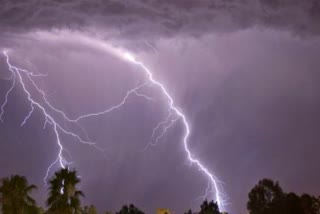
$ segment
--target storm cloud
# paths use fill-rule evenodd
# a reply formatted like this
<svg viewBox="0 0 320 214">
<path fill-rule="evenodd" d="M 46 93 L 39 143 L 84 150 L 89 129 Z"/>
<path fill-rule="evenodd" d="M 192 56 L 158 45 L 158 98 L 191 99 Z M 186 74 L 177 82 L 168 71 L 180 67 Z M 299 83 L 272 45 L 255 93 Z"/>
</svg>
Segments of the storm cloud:
<svg viewBox="0 0 320 214">
<path fill-rule="evenodd" d="M 231 0 L 225 1 L 219 0 L 215 1 L 209 0 L 160 0 L 137 0 L 133 1 L 125 0 L 75 0 L 71 1 L 55 0 L 47 0 L 43 1 L 33 0 L 28 1 L 20 0 L 0 0 L 0 21 L 1 31 L 44 30 L 55 28 L 83 29 L 102 32 L 105 37 L 116 37 L 122 39 L 135 38 L 152 39 L 164 37 L 171 37 L 179 35 L 186 36 L 199 36 L 209 32 L 221 33 L 246 29 L 254 27 L 261 28 L 269 28 L 288 31 L 300 36 L 320 35 L 320 2 L 316 0 Z"/>
</svg>

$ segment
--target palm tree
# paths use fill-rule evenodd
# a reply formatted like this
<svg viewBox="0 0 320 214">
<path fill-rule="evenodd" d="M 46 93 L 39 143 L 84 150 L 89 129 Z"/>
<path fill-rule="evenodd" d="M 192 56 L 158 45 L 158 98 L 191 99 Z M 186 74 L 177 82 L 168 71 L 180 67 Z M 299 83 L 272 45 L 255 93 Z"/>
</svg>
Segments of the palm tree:
<svg viewBox="0 0 320 214">
<path fill-rule="evenodd" d="M 0 193 L 0 199 L 2 206 L 2 213 L 5 214 L 9 213 L 12 214 L 23 214 L 31 212 L 36 213 L 33 211 L 37 210 L 36 203 L 34 199 L 29 195 L 33 190 L 37 188 L 35 185 L 29 185 L 27 180 L 24 176 L 14 175 L 9 178 L 5 178 L 1 180 Z"/>
<path fill-rule="evenodd" d="M 76 186 L 80 181 L 75 170 L 71 171 L 66 168 L 55 173 L 54 177 L 50 181 L 49 194 L 49 198 L 47 199 L 48 213 L 53 214 L 57 213 L 72 214 L 81 213 L 81 207 L 80 196 L 84 197 L 82 191 L 77 190 Z"/>
</svg>

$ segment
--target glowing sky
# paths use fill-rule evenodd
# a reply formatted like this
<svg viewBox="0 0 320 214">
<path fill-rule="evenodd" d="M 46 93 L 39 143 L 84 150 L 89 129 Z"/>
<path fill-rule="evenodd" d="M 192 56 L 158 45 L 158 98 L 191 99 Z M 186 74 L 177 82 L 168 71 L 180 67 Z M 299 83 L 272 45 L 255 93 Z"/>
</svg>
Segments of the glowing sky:
<svg viewBox="0 0 320 214">
<path fill-rule="evenodd" d="M 103 50 L 103 43 L 131 52 L 154 72 L 155 77 L 165 84 L 181 109 L 186 114 L 191 125 L 190 147 L 195 154 L 224 184 L 224 189 L 229 198 L 228 212 L 244 214 L 248 191 L 260 178 L 267 177 L 280 181 L 285 190 L 319 194 L 319 156 L 320 88 L 319 84 L 320 50 L 319 36 L 320 6 L 316 1 L 281 0 L 237 1 L 181 0 L 169 1 L 83 1 L 8 1 L 1 1 L 0 18 L 0 47 L 11 51 L 12 60 L 16 65 L 49 75 L 44 78 L 36 78 L 36 82 L 47 92 L 49 100 L 73 118 L 87 112 L 95 112 L 120 102 L 126 92 L 144 81 L 145 77 L 138 68 Z M 184 130 L 181 123 L 176 123 L 160 141 L 157 146 L 144 150 L 157 123 L 167 115 L 167 108 L 163 95 L 151 87 L 143 92 L 156 100 L 148 101 L 140 97 L 130 98 L 127 104 L 112 114 L 97 118 L 91 118 L 81 123 L 92 140 L 105 150 L 104 154 L 97 150 L 77 143 L 75 139 L 64 136 L 63 141 L 70 154 L 66 155 L 82 177 L 81 187 L 86 194 L 85 204 L 94 203 L 100 210 L 117 209 L 124 203 L 132 202 L 150 214 L 158 207 L 173 207 L 178 214 L 190 208 L 197 208 L 207 185 L 205 177 L 200 176 L 197 169 L 188 165 L 181 141 Z M 0 125 L 0 178 L 15 173 L 26 175 L 30 181 L 40 187 L 35 196 L 41 204 L 46 193 L 42 181 L 47 167 L 56 158 L 57 148 L 52 129 L 43 129 L 43 118 L 37 110 L 23 128 L 19 126 L 30 108 L 22 91 L 17 86 L 9 100 L 4 120 Z M 0 98 L 1 104 L 10 85 L 8 71 L 4 57 L 0 57 Z"/>
</svg>

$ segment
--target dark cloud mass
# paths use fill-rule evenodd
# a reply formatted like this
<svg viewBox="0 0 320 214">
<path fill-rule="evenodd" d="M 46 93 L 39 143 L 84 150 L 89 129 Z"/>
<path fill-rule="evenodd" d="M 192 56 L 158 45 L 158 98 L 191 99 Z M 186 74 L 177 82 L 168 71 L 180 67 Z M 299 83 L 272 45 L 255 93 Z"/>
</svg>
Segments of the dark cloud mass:
<svg viewBox="0 0 320 214">
<path fill-rule="evenodd" d="M 282 30 L 287 30 L 295 34 L 302 35 L 318 35 L 320 32 L 320 2 L 316 0 L 231 0 L 224 1 L 220 0 L 215 1 L 209 0 L 137 0 L 133 1 L 125 0 L 75 0 L 71 1 L 49 0 L 42 1 L 34 0 L 25 1 L 23 0 L 0 0 L 0 25 L 2 29 L 15 30 L 49 29 L 54 28 L 71 28 L 78 29 L 91 27 L 94 29 L 98 28 L 108 36 L 113 36 L 124 38 L 140 37 L 149 38 L 169 37 L 177 35 L 197 36 L 202 35 L 207 32 L 227 32 L 254 27 L 270 28 Z"/>
</svg>

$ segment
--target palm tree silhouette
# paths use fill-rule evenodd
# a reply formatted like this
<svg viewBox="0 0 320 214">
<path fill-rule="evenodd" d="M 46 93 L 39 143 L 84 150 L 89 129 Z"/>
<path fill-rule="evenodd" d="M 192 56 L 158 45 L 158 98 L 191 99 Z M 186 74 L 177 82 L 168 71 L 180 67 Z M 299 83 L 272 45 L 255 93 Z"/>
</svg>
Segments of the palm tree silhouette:
<svg viewBox="0 0 320 214">
<path fill-rule="evenodd" d="M 37 209 L 35 200 L 29 195 L 33 190 L 37 188 L 35 185 L 29 185 L 27 180 L 24 176 L 14 175 L 9 178 L 5 178 L 1 180 L 0 193 L 0 201 L 2 205 L 2 213 L 4 214 L 8 213 L 13 214 L 22 214 L 32 212 L 31 210 L 36 211 Z"/>
<path fill-rule="evenodd" d="M 50 179 L 49 196 L 46 203 L 49 208 L 48 211 L 49 214 L 54 214 L 59 213 L 70 214 L 81 213 L 81 207 L 80 196 L 84 197 L 83 191 L 77 190 L 76 185 L 81 182 L 75 170 L 71 171 L 66 168 L 55 173 L 55 174 L 51 180 Z"/>
</svg>

